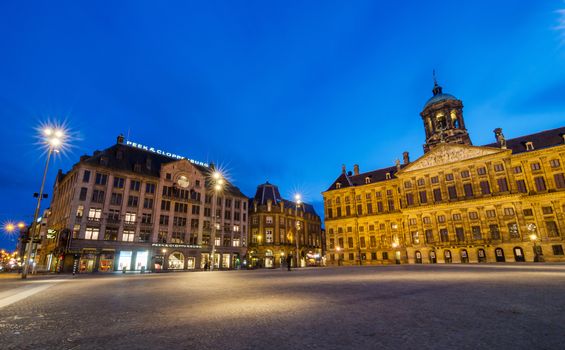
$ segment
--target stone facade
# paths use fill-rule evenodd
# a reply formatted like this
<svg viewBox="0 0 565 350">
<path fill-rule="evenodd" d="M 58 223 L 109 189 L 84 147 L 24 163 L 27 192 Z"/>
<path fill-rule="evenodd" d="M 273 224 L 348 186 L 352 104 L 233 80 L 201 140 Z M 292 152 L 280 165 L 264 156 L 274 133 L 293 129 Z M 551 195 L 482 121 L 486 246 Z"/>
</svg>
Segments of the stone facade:
<svg viewBox="0 0 565 350">
<path fill-rule="evenodd" d="M 125 142 L 123 137 L 119 137 L 117 144 L 103 151 L 97 151 L 91 156 L 83 156 L 67 174 L 59 173 L 54 187 L 49 220 L 49 228 L 56 232 L 52 242 L 46 242 L 45 247 L 57 247 L 46 253 L 56 256 L 50 268 L 54 270 L 78 270 L 83 272 L 128 270 L 182 270 L 202 268 L 210 262 L 212 225 L 216 222 L 215 241 L 215 268 L 232 268 L 239 264 L 246 251 L 248 224 L 247 210 L 248 199 L 235 187 L 228 182 L 222 192 L 215 196 L 210 184 L 210 175 L 214 170 L 213 166 L 207 167 L 188 160 L 156 153 Z M 212 199 L 216 197 L 216 203 L 212 206 Z M 215 210 L 216 221 L 212 218 Z"/>
<path fill-rule="evenodd" d="M 423 156 L 412 163 L 404 153 L 404 162 L 394 166 L 360 174 L 357 164 L 352 174 L 343 167 L 342 173 L 324 193 L 328 262 L 335 264 L 444 263 L 459 263 L 533 261 L 565 261 L 563 253 L 565 232 L 565 127 L 506 140 L 500 128 L 494 130 L 496 142 L 485 146 L 472 146 L 464 125 L 461 102 L 450 95 L 440 96 L 441 90 L 428 101 L 422 114 L 426 131 L 426 141 Z M 452 122 L 444 122 L 445 114 L 454 109 Z"/>
<path fill-rule="evenodd" d="M 297 206 L 295 202 L 283 199 L 279 192 L 278 187 L 267 182 L 257 187 L 256 195 L 250 201 L 250 231 L 249 258 L 252 266 L 271 268 L 286 266 L 286 256 L 292 255 L 292 266 L 301 266 L 320 265 L 322 254 L 322 241 L 321 220 L 311 205 L 306 203 L 301 203 Z M 295 261 L 298 254 L 299 262 Z"/>
</svg>

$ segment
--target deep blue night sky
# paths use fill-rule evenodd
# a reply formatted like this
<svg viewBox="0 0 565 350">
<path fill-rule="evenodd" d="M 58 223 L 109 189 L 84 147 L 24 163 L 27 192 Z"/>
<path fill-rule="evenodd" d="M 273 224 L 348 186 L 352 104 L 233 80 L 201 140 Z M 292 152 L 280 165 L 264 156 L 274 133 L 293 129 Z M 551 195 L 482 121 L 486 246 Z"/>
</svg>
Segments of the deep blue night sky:
<svg viewBox="0 0 565 350">
<path fill-rule="evenodd" d="M 340 173 L 342 162 L 350 169 L 357 162 L 363 172 L 390 165 L 407 150 L 415 160 L 422 152 L 424 133 L 419 113 L 432 90 L 432 71 L 435 67 L 440 85 L 448 92 L 463 100 L 466 124 L 475 145 L 494 142 L 493 129 L 500 126 L 509 138 L 565 125 L 565 11 L 564 1 L 476 1 L 459 4 L 449 1 L 323 1 L 159 1 L 35 2 L 0 2 L 0 116 L 4 126 L 0 146 L 0 222 L 31 220 L 35 203 L 31 193 L 38 191 L 44 159 L 34 142 L 34 126 L 48 119 L 65 120 L 80 137 L 71 153 L 52 162 L 47 187 L 49 194 L 58 168 L 68 170 L 82 154 L 112 146 L 118 133 L 130 134 L 130 139 L 204 161 L 214 161 L 228 167 L 232 181 L 251 197 L 257 185 L 267 180 L 280 186 L 281 193 L 289 198 L 296 189 L 322 213 L 321 194 Z M 0 247 L 14 248 L 15 239 L 1 232 Z"/>
</svg>

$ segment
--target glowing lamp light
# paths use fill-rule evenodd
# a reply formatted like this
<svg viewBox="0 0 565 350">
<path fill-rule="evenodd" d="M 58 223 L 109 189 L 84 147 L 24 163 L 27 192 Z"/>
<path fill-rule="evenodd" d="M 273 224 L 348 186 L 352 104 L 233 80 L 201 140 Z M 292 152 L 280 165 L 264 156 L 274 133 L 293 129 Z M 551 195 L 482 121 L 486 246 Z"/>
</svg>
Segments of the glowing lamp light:
<svg viewBox="0 0 565 350">
<path fill-rule="evenodd" d="M 397 248 L 398 247 L 398 243 L 397 242 L 393 242 L 392 245 L 393 248 Z"/>
<path fill-rule="evenodd" d="M 21 229 L 25 228 L 25 223 L 21 222 L 20 221 L 17 225 L 18 228 Z"/>
<path fill-rule="evenodd" d="M 301 196 L 300 194 L 296 194 L 294 197 L 297 204 L 300 204 L 301 202 Z"/>
<path fill-rule="evenodd" d="M 11 223 L 7 223 L 5 226 L 5 230 L 10 233 L 14 231 L 15 229 L 15 225 Z"/>
<path fill-rule="evenodd" d="M 214 187 L 214 188 L 216 191 L 220 191 L 222 188 L 223 187 L 219 184 L 216 184 Z"/>
<path fill-rule="evenodd" d="M 534 233 L 535 234 L 530 234 L 529 236 L 530 240 L 534 241 L 538 239 L 536 238 L 538 238 L 536 234 Z"/>
<path fill-rule="evenodd" d="M 221 178 L 221 174 L 217 171 L 215 172 L 214 172 L 212 176 L 215 180 L 219 180 Z"/>
<path fill-rule="evenodd" d="M 58 129 L 54 132 L 55 137 L 60 139 L 64 137 L 64 132 L 62 130 Z"/>
<path fill-rule="evenodd" d="M 49 136 L 53 135 L 54 132 L 52 128 L 46 127 L 48 128 L 43 129 L 43 132 L 45 136 Z"/>
</svg>

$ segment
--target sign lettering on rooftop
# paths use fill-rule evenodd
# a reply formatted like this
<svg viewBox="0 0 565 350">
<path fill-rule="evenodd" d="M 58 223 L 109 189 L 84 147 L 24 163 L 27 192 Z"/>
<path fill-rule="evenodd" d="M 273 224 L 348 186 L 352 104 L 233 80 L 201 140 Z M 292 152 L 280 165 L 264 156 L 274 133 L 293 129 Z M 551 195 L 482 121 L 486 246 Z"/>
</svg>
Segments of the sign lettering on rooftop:
<svg viewBox="0 0 565 350">
<path fill-rule="evenodd" d="M 206 167 L 209 167 L 209 164 L 204 162 L 198 161 L 193 159 L 187 158 L 183 156 L 168 152 L 164 151 L 160 149 L 148 146 L 128 140 L 124 143 L 128 146 L 145 150 L 154 153 L 175 159 L 185 159 L 189 161 L 190 163 Z"/>
</svg>

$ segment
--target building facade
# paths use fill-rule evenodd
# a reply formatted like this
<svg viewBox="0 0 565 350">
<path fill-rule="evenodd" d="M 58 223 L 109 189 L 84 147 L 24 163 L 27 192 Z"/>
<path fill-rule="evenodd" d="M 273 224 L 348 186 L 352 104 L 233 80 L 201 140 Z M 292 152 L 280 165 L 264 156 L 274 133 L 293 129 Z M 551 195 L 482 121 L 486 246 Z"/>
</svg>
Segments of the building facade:
<svg viewBox="0 0 565 350">
<path fill-rule="evenodd" d="M 286 265 L 286 256 L 292 255 L 292 266 L 305 266 L 320 265 L 322 256 L 322 244 L 321 219 L 316 213 L 312 205 L 305 203 L 297 203 L 282 198 L 279 191 L 278 187 L 268 182 L 258 186 L 255 196 L 250 199 L 250 230 L 249 257 L 251 266 L 274 268 Z"/>
<path fill-rule="evenodd" d="M 327 253 L 329 264 L 444 263 L 512 262 L 531 261 L 565 261 L 563 250 L 565 233 L 565 127 L 510 139 L 505 138 L 500 128 L 493 130 L 496 142 L 482 146 L 473 146 L 464 122 L 462 101 L 444 92 L 436 83 L 433 90 L 433 97 L 428 100 L 421 114 L 425 131 L 424 155 L 411 163 L 407 151 L 403 155 L 403 162 L 397 161 L 394 166 L 361 173 L 357 164 L 351 173 L 343 166 L 341 174 L 323 194 L 324 198 Z"/>
<path fill-rule="evenodd" d="M 44 242 L 45 254 L 54 256 L 43 261 L 51 261 L 50 270 L 90 272 L 102 272 L 140 270 L 180 270 L 201 269 L 214 263 L 214 267 L 227 269 L 236 267 L 245 254 L 248 228 L 248 201 L 238 188 L 226 181 L 220 192 L 215 192 L 212 185 L 213 166 L 187 159 L 125 140 L 121 135 L 115 145 L 103 151 L 95 151 L 92 156 L 84 156 L 64 175 L 60 170 L 54 187 L 50 210 L 49 225 L 51 242 Z M 210 258 L 213 250 L 215 258 Z"/>
</svg>

